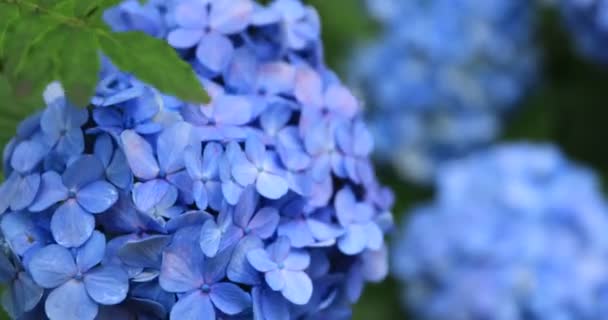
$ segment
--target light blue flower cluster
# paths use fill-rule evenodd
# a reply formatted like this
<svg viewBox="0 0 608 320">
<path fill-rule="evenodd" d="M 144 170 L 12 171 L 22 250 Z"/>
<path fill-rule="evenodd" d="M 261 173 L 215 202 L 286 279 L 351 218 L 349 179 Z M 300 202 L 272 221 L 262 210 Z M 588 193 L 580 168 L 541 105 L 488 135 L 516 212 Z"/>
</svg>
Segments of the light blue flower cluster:
<svg viewBox="0 0 608 320">
<path fill-rule="evenodd" d="M 560 0 L 561 11 L 572 34 L 573 40 L 583 54 L 601 63 L 608 63 L 608 54 L 607 50 L 608 46 L 608 1 L 602 0 Z"/>
<path fill-rule="evenodd" d="M 504 115 L 518 103 L 532 84 L 536 75 L 537 57 L 533 42 L 533 3 L 525 0 L 492 0 L 488 1 L 466 0 L 368 0 L 370 11 L 381 23 L 383 30 L 378 40 L 360 49 L 353 59 L 349 69 L 352 80 L 369 101 L 370 107 L 368 111 L 380 159 L 392 163 L 402 176 L 415 182 L 426 183 L 431 181 L 438 165 L 445 161 L 465 154 L 471 150 L 489 143 L 499 134 Z"/>
<path fill-rule="evenodd" d="M 412 219 L 404 228 L 393 251 L 395 275 L 408 284 L 406 301 L 420 319 L 479 320 L 605 319 L 608 315 L 606 304 L 608 297 L 608 208 L 594 174 L 567 160 L 554 147 L 543 145 L 516 144 L 497 147 L 452 163 L 441 169 L 438 180 L 438 194 L 435 202 L 415 210 Z"/>
<path fill-rule="evenodd" d="M 104 61 L 101 81 L 88 109 L 71 106 L 56 84 L 46 92 L 47 108 L 21 123 L 16 136 L 5 149 L 3 160 L 6 180 L 0 187 L 0 227 L 6 256 L 0 256 L 0 279 L 8 284 L 1 301 L 12 318 L 64 320 L 121 319 L 252 319 L 263 320 L 316 319 L 348 319 L 366 281 L 380 281 L 388 272 L 383 234 L 391 225 L 392 193 L 378 183 L 369 156 L 374 142 L 362 119 L 357 99 L 322 62 L 319 21 L 315 11 L 296 0 L 278 0 L 264 6 L 251 0 L 198 0 L 150 1 L 145 5 L 129 0 L 105 13 L 108 23 L 119 31 L 140 30 L 168 41 L 194 68 L 211 97 L 210 104 L 196 105 L 168 97 Z"/>
</svg>

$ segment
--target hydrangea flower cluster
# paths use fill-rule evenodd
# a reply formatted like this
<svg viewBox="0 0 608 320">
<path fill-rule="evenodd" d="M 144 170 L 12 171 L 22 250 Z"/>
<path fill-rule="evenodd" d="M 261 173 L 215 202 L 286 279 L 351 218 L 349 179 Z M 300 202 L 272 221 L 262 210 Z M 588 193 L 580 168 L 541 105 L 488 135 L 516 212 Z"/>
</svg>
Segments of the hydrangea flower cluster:
<svg viewBox="0 0 608 320">
<path fill-rule="evenodd" d="M 537 57 L 533 42 L 533 3 L 525 0 L 498 0 L 484 1 L 468 0 L 368 0 L 370 11 L 380 22 L 384 30 L 378 40 L 359 50 L 349 68 L 352 80 L 373 106 L 368 111 L 377 146 L 379 159 L 391 163 L 405 178 L 418 183 L 430 183 L 439 164 L 446 160 L 461 156 L 474 149 L 489 143 L 499 134 L 504 115 L 518 103 L 533 83 L 536 75 Z"/>
<path fill-rule="evenodd" d="M 560 0 L 561 11 L 572 34 L 573 39 L 581 52 L 592 59 L 602 63 L 608 63 L 608 54 L 606 51 L 608 39 L 608 1 L 602 0 Z"/>
<path fill-rule="evenodd" d="M 606 303 L 608 296 L 608 207 L 593 173 L 565 159 L 562 154 L 551 146 L 541 145 L 516 144 L 497 147 L 452 163 L 441 169 L 438 180 L 438 196 L 435 202 L 415 210 L 411 221 L 405 226 L 394 249 L 394 271 L 396 276 L 408 284 L 406 303 L 423 319 L 447 319 L 462 320 L 499 319 L 503 320 L 530 319 L 605 319 L 608 314 Z"/>
<path fill-rule="evenodd" d="M 16 136 L 5 149 L 3 160 L 6 180 L 0 187 L 0 227 L 6 256 L 0 256 L 0 279 L 8 284 L 1 301 L 12 318 L 64 320 L 121 319 L 257 319 L 261 320 L 300 319 L 348 319 L 366 281 L 380 281 L 388 272 L 383 234 L 391 225 L 392 193 L 377 182 L 369 157 L 374 142 L 361 117 L 358 101 L 324 64 L 316 11 L 296 0 L 277 0 L 265 6 L 250 0 L 200 0 L 150 1 L 143 6 L 136 0 L 129 0 L 105 13 L 108 23 L 118 31 L 139 30 L 168 41 L 195 69 L 212 102 L 202 105 L 187 103 L 161 93 L 104 61 L 102 79 L 88 108 L 76 108 L 64 97 L 56 84 L 46 93 L 47 107 L 21 124 Z"/>
</svg>

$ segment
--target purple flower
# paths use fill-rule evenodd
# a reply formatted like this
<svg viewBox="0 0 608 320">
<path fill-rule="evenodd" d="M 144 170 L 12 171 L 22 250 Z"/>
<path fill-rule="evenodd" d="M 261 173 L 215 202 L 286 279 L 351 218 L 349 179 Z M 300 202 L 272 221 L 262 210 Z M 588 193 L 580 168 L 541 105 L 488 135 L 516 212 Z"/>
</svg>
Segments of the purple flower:
<svg viewBox="0 0 608 320">
<path fill-rule="evenodd" d="M 221 254 L 213 258 L 206 258 L 198 246 L 194 244 L 197 234 L 195 229 L 185 229 L 175 236 L 176 238 L 185 237 L 179 241 L 175 241 L 163 254 L 160 278 L 160 284 L 163 289 L 169 292 L 179 293 L 179 299 L 171 311 L 171 319 L 184 319 L 188 318 L 199 319 L 216 319 L 217 310 L 228 315 L 235 315 L 243 311 L 251 305 L 251 298 L 249 294 L 235 284 L 225 281 L 226 269 L 230 256 L 229 254 Z"/>
<path fill-rule="evenodd" d="M 50 226 L 54 238 L 56 242 L 66 247 L 77 247 L 83 244 L 91 235 L 95 227 L 95 219 L 92 215 L 101 213 L 110 208 L 118 200 L 118 193 L 115 187 L 103 179 L 104 170 L 100 161 L 93 156 L 81 156 L 71 164 L 62 175 L 52 171 L 45 172 L 41 178 L 41 187 L 35 200 L 28 210 L 35 212 L 46 210 L 56 204 L 61 203 L 53 215 Z"/>
<path fill-rule="evenodd" d="M 98 266 L 103 257 L 105 249 L 105 238 L 100 232 L 95 232 L 88 241 L 72 253 L 67 249 L 59 245 L 53 244 L 43 248 L 36 252 L 29 262 L 29 269 L 34 280 L 41 286 L 51 290 L 45 302 L 45 310 L 48 317 L 52 319 L 79 320 L 94 319 L 98 312 L 98 304 L 111 305 L 120 303 L 126 297 L 129 287 L 127 274 L 120 268 L 109 266 Z"/>
<path fill-rule="evenodd" d="M 3 305 L 18 319 L 98 319 L 257 319 L 271 320 L 345 318 L 366 282 L 380 280 L 386 261 L 382 233 L 390 229 L 391 192 L 380 186 L 368 158 L 373 144 L 359 114 L 359 103 L 324 64 L 316 11 L 298 1 L 276 0 L 265 6 L 251 0 L 151 0 L 144 4 L 128 0 L 105 12 L 104 17 L 114 30 L 146 32 L 171 43 L 185 63 L 191 66 L 211 98 L 208 104 L 193 104 L 162 93 L 103 59 L 100 82 L 88 109 L 76 109 L 67 103 L 64 91 L 57 82 L 44 93 L 48 108 L 24 121 L 2 155 L 7 179 L 0 186 L 0 236 L 15 268 L 4 268 L 0 256 L 0 280 L 9 280 Z M 342 189 L 351 192 L 346 198 L 334 191 Z"/>
<path fill-rule="evenodd" d="M 277 154 L 271 151 L 267 151 L 264 145 L 258 138 L 251 136 L 246 140 L 245 147 L 245 152 L 240 151 L 236 154 L 232 164 L 232 174 L 235 180 L 243 186 L 255 184 L 257 191 L 262 195 L 271 199 L 278 199 L 287 193 L 288 189 L 288 184 L 282 174 L 283 170 L 280 165 Z"/>
<path fill-rule="evenodd" d="M 58 98 L 49 104 L 48 108 L 44 111 L 40 120 L 41 129 L 44 136 L 44 140 L 47 145 L 52 146 L 54 150 L 60 154 L 69 156 L 74 155 L 78 155 L 84 151 L 84 137 L 81 127 L 87 122 L 88 116 L 88 110 L 77 108 L 69 104 L 65 98 Z"/>
<path fill-rule="evenodd" d="M 280 237 L 265 249 L 257 249 L 250 251 L 247 255 L 247 259 L 256 270 L 264 273 L 266 282 L 271 289 L 275 291 L 280 291 L 285 298 L 297 305 L 302 305 L 307 303 L 310 299 L 312 295 L 313 287 L 311 280 L 304 270 L 310 265 L 310 256 L 304 251 L 290 250 L 290 243 L 288 239 L 284 237 Z"/>
<path fill-rule="evenodd" d="M 177 6 L 175 15 L 178 28 L 170 32 L 168 36 L 168 42 L 176 48 L 185 49 L 197 46 L 196 57 L 201 64 L 213 72 L 220 72 L 227 66 L 234 51 L 234 45 L 227 36 L 233 34 L 238 33 L 245 29 L 249 23 L 249 18 L 253 9 L 253 3 L 249 0 L 206 0 L 204 1 L 184 1 Z"/>
<path fill-rule="evenodd" d="M 210 143 L 205 146 L 203 153 L 200 149 L 200 145 L 196 145 L 188 146 L 184 152 L 184 159 L 186 168 L 193 182 L 192 191 L 194 199 L 198 208 L 202 210 L 206 209 L 208 206 L 215 210 L 220 210 L 223 199 L 219 174 L 219 163 L 217 159 L 221 158 L 224 151 L 222 145 L 217 143 Z"/>
<path fill-rule="evenodd" d="M 373 219 L 374 216 L 373 209 L 369 204 L 362 202 L 357 202 L 355 196 L 350 188 L 344 188 L 338 192 L 334 204 L 339 223 L 344 228 L 345 232 L 338 240 L 338 247 L 344 254 L 351 255 L 355 255 L 361 253 L 364 249 L 377 250 L 382 249 L 383 233 L 379 226 Z"/>
<path fill-rule="evenodd" d="M 313 9 L 304 5 L 300 1 L 294 0 L 277 0 L 270 7 L 264 8 L 258 8 L 255 13 L 253 19 L 254 24 L 263 25 L 280 22 L 285 30 L 286 41 L 291 49 L 299 50 L 304 49 L 312 43 L 317 42 L 320 35 L 320 22 L 317 12 Z"/>
</svg>

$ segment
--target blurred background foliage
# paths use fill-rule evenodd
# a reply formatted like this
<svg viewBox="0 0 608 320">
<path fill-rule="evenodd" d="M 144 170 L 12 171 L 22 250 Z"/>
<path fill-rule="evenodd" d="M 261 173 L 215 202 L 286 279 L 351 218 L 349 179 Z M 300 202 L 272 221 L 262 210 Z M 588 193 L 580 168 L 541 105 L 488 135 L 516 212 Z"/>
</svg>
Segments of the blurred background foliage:
<svg viewBox="0 0 608 320">
<path fill-rule="evenodd" d="M 607 126 L 608 110 L 606 103 L 608 99 L 608 66 L 594 64 L 585 59 L 576 51 L 559 13 L 549 8 L 540 11 L 537 36 L 542 52 L 542 68 L 540 81 L 509 120 L 501 141 L 519 141 L 523 140 L 555 143 L 572 159 L 595 169 L 602 178 L 604 187 L 608 178 L 608 130 Z M 367 15 L 362 4 L 353 0 L 308 0 L 319 10 L 323 24 L 323 35 L 328 63 L 345 77 L 346 62 L 353 47 L 364 42 L 378 32 L 378 26 Z M 381 284 L 368 286 L 354 312 L 354 319 L 410 319 L 401 308 L 401 289 L 393 278 Z M 383 181 L 395 191 L 397 200 L 394 211 L 397 222 L 402 222 L 408 209 L 432 199 L 433 190 L 404 182 L 388 168 L 380 167 L 378 171 Z"/>
<path fill-rule="evenodd" d="M 546 9 L 540 13 L 541 17 L 537 33 L 543 52 L 542 80 L 529 94 L 522 107 L 511 118 L 501 140 L 508 141 L 526 140 L 539 141 L 550 141 L 558 145 L 569 157 L 595 169 L 605 180 L 608 176 L 608 149 L 606 145 L 608 130 L 606 126 L 608 115 L 606 104 L 608 100 L 608 67 L 587 62 L 576 53 L 558 14 L 552 10 Z M 378 30 L 377 24 L 367 16 L 362 4 L 356 0 L 306 0 L 318 9 L 323 23 L 323 32 L 327 62 L 345 77 L 346 62 L 353 48 L 374 36 Z M 401 289 L 392 278 L 383 283 L 368 286 L 362 299 L 355 308 L 354 319 L 409 319 L 400 306 Z M 395 190 L 397 202 L 394 211 L 397 222 L 403 221 L 406 210 L 432 198 L 432 190 L 403 182 L 389 168 L 379 167 L 378 171 L 384 182 Z M 14 133 L 17 122 L 34 109 L 4 108 L 0 117 L 0 143 L 4 144 Z M 8 93 L 1 91 L 8 87 L 1 82 L 6 80 L 0 77 L 0 97 L 9 97 Z M 1 101 L 10 104 L 10 100 Z M 1 319 L 9 319 L 2 315 Z"/>
</svg>

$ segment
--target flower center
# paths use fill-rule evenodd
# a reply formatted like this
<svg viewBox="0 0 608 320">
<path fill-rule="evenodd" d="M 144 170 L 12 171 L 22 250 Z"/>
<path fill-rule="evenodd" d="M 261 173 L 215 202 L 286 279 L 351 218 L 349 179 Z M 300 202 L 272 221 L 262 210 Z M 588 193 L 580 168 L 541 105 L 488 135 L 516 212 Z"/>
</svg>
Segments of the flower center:
<svg viewBox="0 0 608 320">
<path fill-rule="evenodd" d="M 201 290 L 202 292 L 207 294 L 210 293 L 211 289 L 209 285 L 207 284 L 205 284 L 201 286 Z"/>
<path fill-rule="evenodd" d="M 278 264 L 278 268 L 281 270 L 285 268 L 284 262 L 283 264 L 282 262 Z"/>
</svg>

